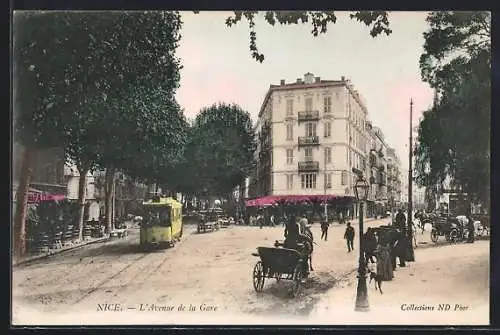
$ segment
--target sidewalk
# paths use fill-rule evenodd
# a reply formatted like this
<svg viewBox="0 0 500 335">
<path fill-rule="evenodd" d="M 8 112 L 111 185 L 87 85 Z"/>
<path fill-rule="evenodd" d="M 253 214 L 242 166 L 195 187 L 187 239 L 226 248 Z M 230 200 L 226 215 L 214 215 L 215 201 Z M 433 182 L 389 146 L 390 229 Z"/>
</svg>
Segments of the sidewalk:
<svg viewBox="0 0 500 335">
<path fill-rule="evenodd" d="M 325 294 L 311 314 L 308 321 L 320 324 L 405 325 L 487 325 L 489 321 L 489 241 L 478 241 L 472 244 L 461 244 L 445 245 L 434 248 L 415 249 L 415 262 L 410 263 L 404 268 L 397 267 L 393 281 L 382 282 L 382 294 L 374 289 L 374 283 L 367 279 L 370 310 L 366 312 L 354 312 L 357 281 L 355 273 L 350 274 L 347 280 L 338 282 L 336 286 Z"/>
<path fill-rule="evenodd" d="M 37 260 L 49 257 L 53 255 L 72 250 L 88 245 L 106 241 L 111 241 L 109 234 L 105 234 L 105 236 L 98 238 L 94 238 L 87 240 L 79 242 L 60 248 L 54 249 L 50 249 L 48 252 L 39 254 L 25 256 L 18 260 L 16 262 L 13 258 L 12 263 L 14 267 Z"/>
</svg>

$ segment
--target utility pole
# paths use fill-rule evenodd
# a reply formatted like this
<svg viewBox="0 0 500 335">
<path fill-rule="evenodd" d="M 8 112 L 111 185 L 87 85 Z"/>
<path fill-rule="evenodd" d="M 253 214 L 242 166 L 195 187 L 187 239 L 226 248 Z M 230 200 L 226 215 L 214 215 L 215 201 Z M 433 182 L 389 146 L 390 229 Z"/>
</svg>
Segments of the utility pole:
<svg viewBox="0 0 500 335">
<path fill-rule="evenodd" d="M 327 188 L 327 165 L 326 148 L 324 148 L 324 217 L 327 223 L 328 221 L 328 213 L 326 196 Z"/>
<path fill-rule="evenodd" d="M 409 143 L 409 159 L 408 182 L 408 204 L 407 225 L 408 223 L 407 231 L 408 243 L 407 241 L 408 250 L 406 260 L 411 262 L 415 261 L 413 246 L 413 217 L 412 210 L 413 212 L 412 199 L 412 184 L 413 180 L 412 176 L 413 146 L 413 138 L 412 134 L 413 130 L 412 124 L 413 108 L 413 101 L 411 98 L 410 103 L 410 112 Z"/>
</svg>

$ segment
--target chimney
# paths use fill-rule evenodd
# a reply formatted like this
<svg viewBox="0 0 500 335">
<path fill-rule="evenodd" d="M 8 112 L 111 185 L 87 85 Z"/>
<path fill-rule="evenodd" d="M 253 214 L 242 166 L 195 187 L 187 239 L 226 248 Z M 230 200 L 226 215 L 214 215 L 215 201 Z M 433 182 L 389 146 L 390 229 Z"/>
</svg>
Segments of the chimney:
<svg viewBox="0 0 500 335">
<path fill-rule="evenodd" d="M 280 85 L 283 86 L 285 85 L 285 81 L 283 78 L 280 82 Z"/>
<path fill-rule="evenodd" d="M 345 81 L 345 76 L 341 76 L 341 81 Z"/>
<path fill-rule="evenodd" d="M 315 76 L 311 73 L 309 72 L 304 75 L 304 81 L 306 84 L 310 84 L 313 83 L 314 77 Z"/>
<path fill-rule="evenodd" d="M 320 77 L 315 77 L 315 82 L 318 83 L 321 81 Z"/>
<path fill-rule="evenodd" d="M 302 83 L 302 79 L 301 78 L 297 78 L 296 82 L 297 84 L 301 84 Z"/>
</svg>

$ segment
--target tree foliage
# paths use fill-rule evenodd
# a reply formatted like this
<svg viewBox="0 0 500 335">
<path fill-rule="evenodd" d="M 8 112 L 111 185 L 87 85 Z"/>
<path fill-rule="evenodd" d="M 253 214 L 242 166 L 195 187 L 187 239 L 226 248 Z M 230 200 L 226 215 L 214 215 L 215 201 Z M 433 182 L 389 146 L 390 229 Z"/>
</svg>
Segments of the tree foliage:
<svg viewBox="0 0 500 335">
<path fill-rule="evenodd" d="M 448 86 L 452 86 L 470 72 L 470 63 L 477 58 L 482 58 L 486 53 L 488 61 L 491 50 L 491 12 L 463 12 L 441 11 L 429 13 L 427 19 L 430 29 L 424 33 L 424 52 L 420 58 L 420 64 L 422 79 L 438 89 L 444 89 Z"/>
<path fill-rule="evenodd" d="M 442 183 L 446 178 L 450 178 L 452 184 L 459 186 L 466 192 L 472 195 L 473 200 L 487 204 L 489 200 L 490 156 L 490 141 L 489 143 L 491 89 L 490 84 L 490 47 L 488 34 L 490 30 L 489 14 L 485 12 L 464 13 L 460 12 L 436 12 L 429 15 L 430 30 L 424 34 L 425 40 L 424 51 L 420 64 L 423 79 L 431 84 L 439 92 L 440 97 L 432 108 L 424 113 L 418 132 L 418 144 L 415 149 L 417 181 L 421 186 L 431 186 Z"/>
<path fill-rule="evenodd" d="M 62 134 L 62 127 L 59 117 L 53 117 L 60 112 L 60 108 L 65 102 L 65 97 L 60 94 L 59 89 L 66 85 L 64 71 L 58 65 L 66 63 L 68 60 L 58 52 L 60 47 L 60 39 L 53 37 L 60 35 L 65 28 L 63 23 L 64 13 L 56 12 L 50 17 L 44 12 L 29 12 L 14 14 L 13 23 L 15 33 L 13 43 L 13 72 L 14 114 L 14 130 L 15 140 L 26 146 L 34 148 L 43 148 L 59 144 Z"/>
<path fill-rule="evenodd" d="M 264 60 L 264 54 L 260 52 L 257 46 L 256 22 L 256 18 L 260 13 L 267 23 L 273 26 L 277 24 L 285 25 L 302 24 L 310 22 L 312 27 L 311 34 L 316 37 L 327 32 L 328 24 L 335 24 L 337 20 L 337 14 L 333 11 L 267 11 L 263 12 L 255 11 L 234 11 L 234 15 L 227 17 L 225 22 L 228 27 L 234 26 L 244 19 L 247 21 L 250 32 L 249 42 L 249 46 L 252 58 L 262 63 Z M 383 33 L 389 35 L 393 32 L 389 27 L 388 13 L 384 11 L 358 11 L 350 14 L 350 18 L 362 23 L 371 28 L 370 33 L 373 38 Z"/>
<path fill-rule="evenodd" d="M 249 113 L 243 110 L 238 105 L 215 104 L 207 108 L 204 108 L 196 118 L 190 132 L 190 136 L 186 148 L 185 161 L 190 180 L 186 182 L 186 188 L 207 193 L 211 195 L 224 196 L 230 193 L 236 186 L 241 184 L 250 173 L 255 165 L 254 154 L 256 147 L 255 135 Z"/>
<path fill-rule="evenodd" d="M 22 142 L 37 145 L 58 145 L 64 147 L 67 158 L 74 162 L 82 175 L 98 166 L 135 172 L 143 177 L 154 179 L 168 175 L 167 169 L 181 153 L 185 138 L 183 128 L 183 117 L 174 97 L 179 81 L 180 62 L 174 55 L 180 36 L 180 17 L 178 13 L 157 11 L 153 12 L 102 12 L 85 13 L 69 12 L 19 13 L 15 40 L 16 62 L 15 66 L 16 86 L 16 101 L 20 102 L 16 122 L 16 130 Z M 80 203 L 84 201 L 84 191 L 79 193 Z M 85 183 L 85 178 L 80 178 L 80 184 Z"/>
</svg>

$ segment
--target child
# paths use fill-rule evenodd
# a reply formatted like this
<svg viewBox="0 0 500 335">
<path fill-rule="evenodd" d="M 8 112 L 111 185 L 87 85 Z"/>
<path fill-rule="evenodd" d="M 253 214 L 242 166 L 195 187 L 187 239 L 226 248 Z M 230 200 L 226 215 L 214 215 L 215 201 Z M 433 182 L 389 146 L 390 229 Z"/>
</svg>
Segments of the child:
<svg viewBox="0 0 500 335">
<path fill-rule="evenodd" d="M 350 251 L 354 250 L 353 241 L 354 241 L 355 231 L 350 222 L 347 222 L 347 226 L 345 231 L 344 238 L 345 239 L 347 240 L 347 244 L 348 252 L 352 252 Z"/>
</svg>

